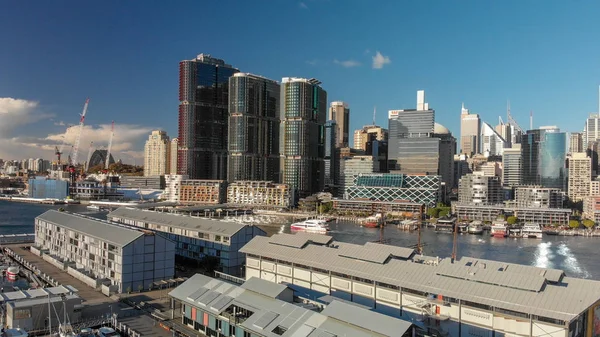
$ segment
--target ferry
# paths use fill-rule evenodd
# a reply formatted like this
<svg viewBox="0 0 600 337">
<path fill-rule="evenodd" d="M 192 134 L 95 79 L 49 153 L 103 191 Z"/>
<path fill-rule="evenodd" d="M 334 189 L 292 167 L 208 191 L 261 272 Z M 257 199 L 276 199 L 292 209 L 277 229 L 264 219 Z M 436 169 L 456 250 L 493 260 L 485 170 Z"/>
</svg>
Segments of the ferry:
<svg viewBox="0 0 600 337">
<path fill-rule="evenodd" d="M 456 225 L 456 218 L 439 218 L 436 223 L 435 226 L 435 231 L 439 233 L 453 233 L 454 229 Z"/>
<path fill-rule="evenodd" d="M 18 328 L 15 328 L 11 329 L 3 329 L 1 333 L 0 331 L 0 336 L 3 337 L 28 337 L 29 335 L 24 329 Z"/>
<path fill-rule="evenodd" d="M 458 233 L 463 234 L 468 233 L 468 229 L 469 225 L 468 224 L 463 222 L 458 224 Z"/>
<path fill-rule="evenodd" d="M 383 225 L 383 218 L 382 214 L 378 213 L 378 214 L 366 218 L 364 223 L 361 225 L 367 228 L 378 228 Z"/>
<path fill-rule="evenodd" d="M 87 209 L 94 210 L 99 210 L 97 211 L 101 210 L 101 207 L 97 205 L 89 205 L 88 204 Z"/>
<path fill-rule="evenodd" d="M 535 223 L 531 223 L 527 224 L 524 224 L 523 228 L 522 229 L 522 237 L 525 238 L 533 238 L 542 239 L 543 233 L 543 232 L 540 225 Z"/>
<path fill-rule="evenodd" d="M 494 237 L 499 237 L 503 238 L 508 236 L 508 228 L 505 220 L 497 220 L 492 224 L 491 229 L 491 236 Z"/>
<path fill-rule="evenodd" d="M 330 230 L 326 220 L 322 220 L 316 219 L 311 219 L 307 220 L 301 222 L 295 223 L 290 226 L 291 230 L 296 231 L 304 231 L 309 232 L 324 233 Z"/>
<path fill-rule="evenodd" d="M 112 328 L 108 327 L 101 327 L 98 331 L 98 336 L 101 337 L 121 337 L 121 335 Z"/>
<path fill-rule="evenodd" d="M 470 234 L 474 234 L 479 235 L 483 234 L 483 229 L 482 222 L 480 221 L 473 221 L 468 227 L 468 233 Z"/>
<path fill-rule="evenodd" d="M 14 281 L 16 280 L 20 270 L 19 269 L 19 268 L 15 266 L 10 266 L 6 271 L 6 276 L 9 281 Z"/>
</svg>

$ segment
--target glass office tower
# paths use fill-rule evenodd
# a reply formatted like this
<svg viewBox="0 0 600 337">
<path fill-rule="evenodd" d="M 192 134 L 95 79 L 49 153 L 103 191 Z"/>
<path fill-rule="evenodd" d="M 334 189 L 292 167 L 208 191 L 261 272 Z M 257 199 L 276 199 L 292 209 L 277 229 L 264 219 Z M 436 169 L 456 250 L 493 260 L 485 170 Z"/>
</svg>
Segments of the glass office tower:
<svg viewBox="0 0 600 337">
<path fill-rule="evenodd" d="M 226 179 L 227 167 L 228 98 L 229 78 L 239 71 L 220 59 L 213 58 L 209 55 L 201 54 L 194 60 L 181 61 L 179 65 L 179 127 L 178 174 L 188 175 L 190 179 Z"/>
<path fill-rule="evenodd" d="M 250 180 L 279 181 L 279 108 L 280 91 L 279 82 L 251 74 L 238 73 L 229 78 L 228 164 L 227 177 L 228 181 Z"/>
<path fill-rule="evenodd" d="M 559 188 L 565 191 L 566 189 L 567 177 L 566 164 L 567 142 L 567 135 L 556 128 L 552 128 L 550 129 L 542 129 L 543 132 L 541 138 L 539 149 L 540 150 L 538 171 L 540 176 L 540 181 L 542 186 L 552 188 Z"/>
</svg>

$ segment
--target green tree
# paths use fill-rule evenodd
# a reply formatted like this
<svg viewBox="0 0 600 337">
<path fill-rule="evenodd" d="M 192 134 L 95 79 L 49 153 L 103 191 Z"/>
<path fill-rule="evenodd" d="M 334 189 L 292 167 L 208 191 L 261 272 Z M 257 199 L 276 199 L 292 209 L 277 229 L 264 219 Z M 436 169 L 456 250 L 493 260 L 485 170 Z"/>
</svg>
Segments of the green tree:
<svg viewBox="0 0 600 337">
<path fill-rule="evenodd" d="M 570 220 L 569 223 L 569 227 L 575 229 L 580 227 L 580 222 L 577 220 Z"/>
<path fill-rule="evenodd" d="M 429 208 L 427 212 L 427 215 L 433 218 L 437 218 L 439 215 L 440 209 L 436 207 L 434 208 Z"/>
<path fill-rule="evenodd" d="M 439 217 L 444 217 L 448 215 L 449 214 L 449 210 L 447 209 L 441 209 L 438 214 Z"/>
<path fill-rule="evenodd" d="M 584 221 L 583 219 L 583 224 L 586 228 L 590 229 L 595 226 L 595 222 L 594 221 L 589 219 L 585 219 Z"/>
<path fill-rule="evenodd" d="M 552 226 L 556 228 L 560 226 L 560 224 L 558 223 L 553 223 Z"/>
<path fill-rule="evenodd" d="M 509 225 L 513 225 L 517 223 L 518 222 L 518 218 L 514 216 L 510 216 L 507 218 L 507 222 Z"/>
</svg>

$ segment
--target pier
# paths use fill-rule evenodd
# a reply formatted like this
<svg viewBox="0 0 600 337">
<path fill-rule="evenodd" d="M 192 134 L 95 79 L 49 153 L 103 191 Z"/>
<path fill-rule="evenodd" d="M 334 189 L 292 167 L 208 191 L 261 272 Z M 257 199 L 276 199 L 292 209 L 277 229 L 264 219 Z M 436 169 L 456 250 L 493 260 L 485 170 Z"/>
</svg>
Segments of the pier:
<svg viewBox="0 0 600 337">
<path fill-rule="evenodd" d="M 67 203 L 63 200 L 57 199 L 40 199 L 36 198 L 20 197 L 0 197 L 0 200 L 28 203 L 44 204 L 53 205 L 61 205 Z"/>
</svg>

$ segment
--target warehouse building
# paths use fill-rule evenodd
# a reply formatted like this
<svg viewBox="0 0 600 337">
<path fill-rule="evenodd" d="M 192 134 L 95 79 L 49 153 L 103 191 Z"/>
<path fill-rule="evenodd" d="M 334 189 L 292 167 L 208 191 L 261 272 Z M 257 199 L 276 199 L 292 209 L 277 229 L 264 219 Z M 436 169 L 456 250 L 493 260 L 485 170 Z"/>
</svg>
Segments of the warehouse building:
<svg viewBox="0 0 600 337">
<path fill-rule="evenodd" d="M 256 226 L 182 215 L 127 208 L 120 208 L 108 214 L 108 219 L 112 221 L 162 233 L 169 239 L 176 242 L 176 254 L 184 261 L 201 262 L 211 259 L 218 261 L 219 269 L 228 274 L 239 275 L 243 272 L 243 265 L 246 257 L 238 251 L 255 236 L 267 235 L 264 231 Z"/>
<path fill-rule="evenodd" d="M 358 337 L 406 337 L 413 336 L 414 325 L 409 322 L 377 313 L 351 303 L 340 301 L 333 301 L 323 309 L 318 305 L 302 302 L 295 302 L 294 291 L 288 287 L 252 277 L 240 286 L 197 274 L 169 293 L 170 297 L 181 304 L 182 323 L 206 336 L 264 336 L 333 337 L 337 336 Z"/>
<path fill-rule="evenodd" d="M 454 336 L 550 336 L 554 337 L 583 336 L 585 331 L 591 333 L 600 312 L 600 282 L 590 280 L 567 277 L 562 270 L 541 268 L 466 257 L 455 259 L 417 255 L 413 249 L 373 243 L 359 245 L 333 241 L 330 236 L 301 234 L 277 234 L 271 237 L 256 237 L 241 250 L 247 254 L 246 279 L 255 277 L 278 283 L 287 283 L 367 306 L 378 312 L 412 321 L 430 334 Z"/>
<path fill-rule="evenodd" d="M 121 292 L 142 289 L 146 289 L 155 282 L 173 278 L 174 274 L 175 252 L 175 243 L 160 235 L 155 235 L 152 231 L 136 230 L 119 224 L 71 213 L 50 210 L 35 218 L 35 249 L 46 253 L 52 260 L 62 262 L 69 273 L 102 281 L 107 280 L 116 291 Z"/>
</svg>

